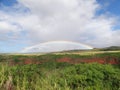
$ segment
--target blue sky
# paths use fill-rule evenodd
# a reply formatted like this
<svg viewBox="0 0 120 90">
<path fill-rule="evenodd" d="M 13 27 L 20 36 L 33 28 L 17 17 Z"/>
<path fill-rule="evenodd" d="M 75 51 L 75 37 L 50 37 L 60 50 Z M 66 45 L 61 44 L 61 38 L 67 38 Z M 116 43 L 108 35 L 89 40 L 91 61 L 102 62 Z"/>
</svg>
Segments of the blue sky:
<svg viewBox="0 0 120 90">
<path fill-rule="evenodd" d="M 120 1 L 118 0 L 97 0 L 98 3 L 102 5 L 102 9 L 98 12 L 101 13 L 108 13 L 106 12 L 113 14 L 111 15 L 116 15 L 116 16 L 120 15 L 120 11 L 119 13 L 120 7 Z M 0 0 L 0 3 L 6 6 L 10 7 L 19 2 L 16 0 Z"/>
<path fill-rule="evenodd" d="M 6 6 L 12 6 L 18 2 L 15 0 L 0 0 L 2 4 L 4 4 Z"/>
<path fill-rule="evenodd" d="M 0 0 L 0 48 L 0 52 L 18 52 L 24 48 L 41 43 L 49 41 L 60 40 L 74 41 L 90 45 L 94 47 L 103 47 L 115 45 L 119 46 L 120 44 L 119 42 L 118 42 L 120 38 L 119 33 L 120 35 L 120 22 L 119 24 L 120 16 L 120 1 L 118 0 L 92 0 L 86 1 L 88 0 L 82 0 L 78 2 L 75 0 L 71 0 L 71 3 L 66 0 L 61 0 L 56 1 L 52 0 L 49 2 L 43 2 L 46 0 L 40 0 L 42 1 L 36 0 L 37 1 L 31 0 L 4 0 Z M 102 36 L 98 35 L 101 33 Z M 77 4 L 80 3 L 81 5 Z M 76 8 L 75 10 L 73 9 Z M 117 36 L 115 37 L 112 36 Z"/>
<path fill-rule="evenodd" d="M 105 7 L 100 11 L 106 13 L 107 12 L 117 16 L 120 15 L 120 11 L 119 13 L 120 7 L 120 1 L 118 0 L 98 0 L 99 3 L 103 6 Z"/>
</svg>

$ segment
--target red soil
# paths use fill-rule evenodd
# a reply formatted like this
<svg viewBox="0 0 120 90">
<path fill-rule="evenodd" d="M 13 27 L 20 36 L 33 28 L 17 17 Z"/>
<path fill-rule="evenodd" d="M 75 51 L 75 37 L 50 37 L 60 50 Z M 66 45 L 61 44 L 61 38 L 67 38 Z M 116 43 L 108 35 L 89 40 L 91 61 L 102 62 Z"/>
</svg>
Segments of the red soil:
<svg viewBox="0 0 120 90">
<path fill-rule="evenodd" d="M 40 64 L 42 62 L 39 62 L 36 60 L 28 58 L 29 59 L 25 59 L 24 62 L 24 64 Z"/>
<path fill-rule="evenodd" d="M 110 59 L 110 57 L 98 58 L 83 59 L 80 58 L 74 59 L 67 57 L 62 57 L 64 58 L 57 59 L 56 62 L 65 62 L 73 64 L 82 63 L 92 63 L 96 62 L 102 64 L 120 64 L 120 63 L 115 57 L 111 57 Z M 9 62 L 10 65 L 14 65 L 19 64 L 19 65 L 30 64 L 40 64 L 45 62 L 49 62 L 46 60 L 42 61 L 42 62 L 38 60 L 36 60 L 33 58 L 22 58 L 18 59 L 21 60 L 19 62 L 15 62 L 13 61 Z"/>
<path fill-rule="evenodd" d="M 33 63 L 31 59 L 26 59 L 25 61 L 24 59 L 24 64 L 32 64 Z"/>
<path fill-rule="evenodd" d="M 91 63 L 96 62 L 101 64 L 105 64 L 106 62 L 106 61 L 100 58 L 96 58 L 92 59 L 83 60 L 80 62 Z"/>
<path fill-rule="evenodd" d="M 74 64 L 80 63 L 84 62 L 82 63 L 92 63 L 96 62 L 102 64 L 119 64 L 119 62 L 114 58 L 109 59 L 111 60 L 107 60 L 107 58 L 98 58 L 84 59 L 80 60 L 82 59 L 73 59 L 66 57 L 63 58 L 59 59 L 58 58 L 57 62 L 66 62 Z"/>
<path fill-rule="evenodd" d="M 63 57 L 65 58 L 58 59 L 57 62 L 64 62 L 71 63 L 72 61 L 72 59 L 67 57 Z"/>
</svg>

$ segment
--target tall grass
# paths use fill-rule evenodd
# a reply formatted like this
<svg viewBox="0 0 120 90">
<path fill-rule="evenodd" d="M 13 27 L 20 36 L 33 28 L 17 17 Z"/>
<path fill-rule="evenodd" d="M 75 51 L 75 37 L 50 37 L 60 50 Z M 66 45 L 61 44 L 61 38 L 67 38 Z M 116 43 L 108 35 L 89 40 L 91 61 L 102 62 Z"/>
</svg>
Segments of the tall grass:
<svg viewBox="0 0 120 90">
<path fill-rule="evenodd" d="M 93 64 L 79 64 L 75 65 L 64 63 L 48 62 L 43 64 L 37 65 L 22 65 L 10 66 L 6 64 L 0 63 L 0 90 L 40 90 L 119 90 L 120 88 L 120 70 L 117 66 L 115 67 L 111 65 L 103 65 L 95 63 Z"/>
</svg>

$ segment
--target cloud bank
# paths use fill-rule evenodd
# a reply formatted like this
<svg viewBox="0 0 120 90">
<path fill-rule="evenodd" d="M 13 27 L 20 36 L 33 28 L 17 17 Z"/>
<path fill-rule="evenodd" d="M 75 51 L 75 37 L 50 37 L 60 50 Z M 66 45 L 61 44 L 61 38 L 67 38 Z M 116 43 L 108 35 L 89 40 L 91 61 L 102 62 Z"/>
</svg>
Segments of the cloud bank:
<svg viewBox="0 0 120 90">
<path fill-rule="evenodd" d="M 97 11 L 98 13 L 101 8 L 101 5 L 95 0 L 34 0 L 19 0 L 17 4 L 13 6 L 14 11 L 10 9 L 6 8 L 4 9 L 12 12 L 6 12 L 2 10 L 0 10 L 0 39 L 3 42 L 10 40 L 11 41 L 20 41 L 20 42 L 24 41 L 24 43 L 29 45 L 29 46 L 48 41 L 60 40 L 64 40 L 73 41 L 84 43 L 90 45 L 94 47 L 102 47 L 116 45 L 120 45 L 120 30 L 115 29 L 114 27 L 115 27 L 117 22 L 117 18 L 113 17 L 111 17 L 105 14 L 97 15 Z"/>
</svg>

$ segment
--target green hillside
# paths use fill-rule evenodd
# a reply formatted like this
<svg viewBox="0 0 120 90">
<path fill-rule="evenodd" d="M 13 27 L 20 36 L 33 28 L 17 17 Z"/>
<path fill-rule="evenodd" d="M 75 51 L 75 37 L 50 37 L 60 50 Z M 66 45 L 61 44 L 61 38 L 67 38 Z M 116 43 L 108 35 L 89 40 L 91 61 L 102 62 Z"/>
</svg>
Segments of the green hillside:
<svg viewBox="0 0 120 90">
<path fill-rule="evenodd" d="M 108 53 L 87 54 L 86 56 L 83 51 L 83 55 L 79 54 L 46 54 L 42 55 L 34 54 L 30 54 L 8 55 L 6 54 L 0 55 L 0 90 L 119 90 L 120 88 L 120 52 Z"/>
</svg>

